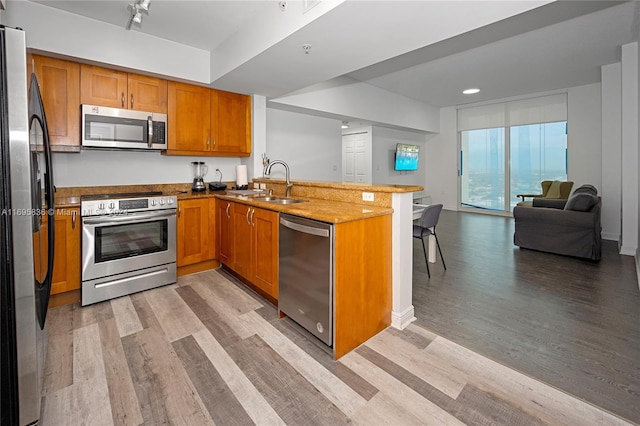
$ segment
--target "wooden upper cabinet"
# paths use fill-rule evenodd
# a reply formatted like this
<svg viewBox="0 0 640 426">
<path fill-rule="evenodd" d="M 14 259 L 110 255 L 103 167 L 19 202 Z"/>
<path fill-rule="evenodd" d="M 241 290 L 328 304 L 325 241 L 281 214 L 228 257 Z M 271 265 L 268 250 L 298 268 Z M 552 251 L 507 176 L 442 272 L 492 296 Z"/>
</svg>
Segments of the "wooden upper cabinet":
<svg viewBox="0 0 640 426">
<path fill-rule="evenodd" d="M 212 127 L 213 151 L 222 154 L 229 154 L 242 156 L 251 154 L 251 100 L 249 96 L 228 92 L 216 90 L 211 90 L 211 123 Z"/>
<path fill-rule="evenodd" d="M 211 141 L 210 130 L 210 93 L 208 88 L 175 82 L 168 82 L 168 151 L 173 151 L 177 154 L 182 153 L 188 153 L 192 155 L 196 152 L 210 152 Z"/>
<path fill-rule="evenodd" d="M 102 106 L 154 112 L 167 114 L 167 80 L 139 75 L 90 65 L 81 64 L 81 103 Z"/>
<path fill-rule="evenodd" d="M 31 67 L 37 78 L 39 84 L 45 112 L 52 150 L 65 150 L 64 146 L 79 149 L 80 145 L 80 64 L 63 60 L 36 55 L 32 55 Z"/>
<path fill-rule="evenodd" d="M 128 93 L 129 109 L 161 113 L 166 115 L 168 110 L 168 84 L 167 80 L 134 74 L 128 74 Z"/>
<path fill-rule="evenodd" d="M 237 156 L 249 156 L 251 152 L 251 100 L 249 96 L 233 93 L 215 90 L 204 87 L 174 82 L 168 82 L 168 149 L 165 153 L 171 155 Z"/>
</svg>

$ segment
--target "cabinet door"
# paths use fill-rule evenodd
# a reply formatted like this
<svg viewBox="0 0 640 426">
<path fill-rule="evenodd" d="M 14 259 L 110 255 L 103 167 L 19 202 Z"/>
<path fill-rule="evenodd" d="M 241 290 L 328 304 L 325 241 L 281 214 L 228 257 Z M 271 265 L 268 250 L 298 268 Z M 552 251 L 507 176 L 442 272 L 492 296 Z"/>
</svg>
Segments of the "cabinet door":
<svg viewBox="0 0 640 426">
<path fill-rule="evenodd" d="M 211 90 L 211 121 L 213 144 L 213 151 L 221 155 L 248 156 L 251 152 L 251 99 L 249 96 L 228 92 L 215 90 Z"/>
<path fill-rule="evenodd" d="M 95 105 L 118 108 L 127 108 L 127 73 L 110 69 L 81 64 L 81 103 Z"/>
<path fill-rule="evenodd" d="M 229 266 L 233 263 L 232 248 L 232 212 L 233 204 L 227 201 L 221 200 L 216 200 L 216 253 L 215 258 L 225 265 Z"/>
<path fill-rule="evenodd" d="M 254 209 L 254 213 L 250 216 L 253 229 L 253 243 L 252 252 L 253 264 L 251 281 L 260 288 L 276 299 L 278 298 L 278 232 L 279 226 L 278 222 L 279 216 L 277 212 L 260 209 Z"/>
<path fill-rule="evenodd" d="M 210 89 L 176 82 L 168 82 L 168 151 L 180 151 L 209 152 L 211 147 L 210 124 Z"/>
<path fill-rule="evenodd" d="M 193 264 L 204 261 L 209 259 L 209 237 L 208 220 L 209 216 L 208 203 L 208 199 L 181 200 L 178 206 L 177 229 L 177 267 Z"/>
<path fill-rule="evenodd" d="M 168 85 L 167 80 L 134 74 L 128 74 L 128 107 L 129 109 L 167 114 L 167 110 Z"/>
<path fill-rule="evenodd" d="M 52 147 L 61 146 L 80 146 L 80 64 L 57 59 L 33 55 L 33 68 L 39 83 Z"/>
<path fill-rule="evenodd" d="M 53 275 L 51 291 L 51 295 L 79 289 L 80 289 L 81 278 L 80 273 L 81 251 L 80 240 L 81 242 L 81 227 L 79 213 L 79 209 L 57 209 L 55 212 L 55 246 Z M 46 253 L 47 239 L 47 217 L 46 215 L 41 229 L 42 239 L 42 253 Z M 46 265 L 40 265 L 42 271 L 46 273 Z M 38 266 L 38 262 L 36 262 L 36 269 Z"/>
<path fill-rule="evenodd" d="M 230 266 L 235 272 L 250 280 L 252 268 L 251 255 L 252 257 L 252 228 L 250 224 L 250 216 L 252 209 L 246 205 L 237 203 L 233 203 L 232 216 L 232 242 L 233 262 Z"/>
</svg>

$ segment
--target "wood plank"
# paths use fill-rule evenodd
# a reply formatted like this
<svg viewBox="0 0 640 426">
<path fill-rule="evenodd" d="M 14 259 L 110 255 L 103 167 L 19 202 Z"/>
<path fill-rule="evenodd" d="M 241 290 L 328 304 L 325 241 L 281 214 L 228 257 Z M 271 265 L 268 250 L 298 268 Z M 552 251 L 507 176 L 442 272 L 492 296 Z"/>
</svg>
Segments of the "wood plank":
<svg viewBox="0 0 640 426">
<path fill-rule="evenodd" d="M 470 383 L 480 390 L 498 396 L 502 399 L 517 404 L 525 404 L 535 415 L 547 423 L 629 425 L 625 421 L 596 407 L 545 384 L 479 355 L 443 338 L 438 338 L 424 351 L 443 365 L 463 371 L 471 377 Z"/>
<path fill-rule="evenodd" d="M 203 329 L 204 326 L 176 292 L 177 285 L 170 285 L 151 290 L 144 293 L 145 297 L 158 320 L 164 332 L 167 336 L 170 342 L 177 340 Z"/>
<path fill-rule="evenodd" d="M 513 400 L 508 400 L 486 392 L 482 392 L 467 384 L 456 400 L 451 398 L 417 376 L 414 371 L 410 371 L 396 364 L 387 358 L 366 346 L 361 346 L 356 352 L 443 410 L 466 424 L 483 424 L 487 425 L 500 424 L 529 424 L 533 425 L 543 423 L 535 414 L 531 414 L 517 404 L 512 404 Z"/>
<path fill-rule="evenodd" d="M 390 327 L 384 331 L 389 335 L 402 339 L 409 343 L 418 349 L 424 349 L 434 340 L 436 336 L 430 337 L 425 337 L 425 335 L 414 331 L 414 328 L 410 328 L 408 327 L 402 330 L 400 330 Z"/>
<path fill-rule="evenodd" d="M 236 299 L 232 299 L 231 304 L 225 299 L 220 298 L 218 294 L 213 291 L 212 286 L 207 283 L 198 282 L 193 284 L 191 287 L 205 300 L 208 305 L 212 307 L 225 323 L 229 325 L 237 335 L 244 339 L 255 334 L 254 330 L 247 326 L 245 322 L 238 320 L 240 313 L 245 311 L 244 309 L 239 310 L 237 305 L 234 306 Z"/>
<path fill-rule="evenodd" d="M 339 361 L 371 383 L 379 389 L 396 404 L 402 407 L 407 412 L 423 421 L 426 424 L 434 424 L 463 425 L 463 423 L 412 389 L 365 358 L 355 351 L 344 356 Z"/>
<path fill-rule="evenodd" d="M 100 338 L 109 398 L 112 414 L 115 424 L 122 425 L 140 425 L 143 421 L 138 400 L 135 391 L 120 338 L 120 332 L 115 319 L 111 319 L 98 323 L 99 328 Z"/>
<path fill-rule="evenodd" d="M 324 392 L 320 391 L 297 371 L 269 345 L 258 336 L 254 335 L 240 342 L 227 350 L 231 357 L 253 384 L 269 403 L 286 424 L 309 424 L 330 425 L 347 423 L 347 417 L 329 400 Z"/>
<path fill-rule="evenodd" d="M 268 309 L 268 305 L 255 311 L 255 312 L 267 321 L 276 329 L 299 347 L 334 375 L 350 387 L 368 402 L 378 393 L 378 389 L 359 376 L 339 362 L 335 362 L 331 353 L 327 348 L 323 348 L 320 343 L 315 342 L 300 326 L 293 321 L 285 317 L 280 319 L 275 308 Z"/>
<path fill-rule="evenodd" d="M 98 324 L 93 324 L 74 330 L 73 390 L 74 394 L 74 402 L 72 406 L 73 416 L 79 421 L 70 424 L 78 424 L 82 422 L 89 424 L 113 424 L 111 408 L 101 347 L 99 329 Z M 94 407 L 96 401 L 101 401 L 101 407 Z"/>
<path fill-rule="evenodd" d="M 160 324 L 155 314 L 151 308 L 145 296 L 144 292 L 129 295 L 136 312 L 139 320 L 143 329 L 152 328 L 156 328 L 157 330 L 161 330 Z"/>
<path fill-rule="evenodd" d="M 123 347 L 145 424 L 162 424 L 173 423 L 205 425 L 214 423 L 199 396 L 197 391 L 189 379 L 180 361 L 163 333 L 155 329 L 149 328 L 122 338 Z"/>
<path fill-rule="evenodd" d="M 110 301 L 116 323 L 121 337 L 137 332 L 143 329 L 142 325 L 139 319 L 134 306 L 128 296 L 113 299 Z"/>
<path fill-rule="evenodd" d="M 44 370 L 43 387 L 43 394 L 45 395 L 69 386 L 73 383 L 73 311 L 74 307 L 71 305 L 64 305 L 49 310 L 47 316 L 45 327 L 49 335 L 47 348 L 47 352 Z"/>
<path fill-rule="evenodd" d="M 109 301 L 102 302 L 82 307 L 78 304 L 72 305 L 73 309 L 73 325 L 74 329 L 80 328 L 113 318 L 113 312 Z"/>
<path fill-rule="evenodd" d="M 173 348 L 182 362 L 187 373 L 214 422 L 229 425 L 253 425 L 253 422 L 241 404 L 230 389 L 192 336 L 188 336 L 172 343 Z"/>
<path fill-rule="evenodd" d="M 377 393 L 360 411 L 355 414 L 351 419 L 355 425 L 360 425 L 367 426 L 380 424 L 389 425 L 401 425 L 405 426 L 414 425 L 424 425 L 424 420 L 410 413 L 403 407 L 396 403 L 388 396 L 384 393 Z"/>
<path fill-rule="evenodd" d="M 183 287 L 176 290 L 180 296 L 212 335 L 224 346 L 229 346 L 238 342 L 240 338 L 233 328 L 226 322 L 222 318 L 201 296 L 191 287 Z"/>
<path fill-rule="evenodd" d="M 390 361 L 411 372 L 418 377 L 431 385 L 449 397 L 456 399 L 467 383 L 469 376 L 450 368 L 442 368 L 441 364 L 434 362 L 429 358 L 424 356 L 424 351 L 417 348 L 399 337 L 394 336 L 386 330 L 367 341 L 365 345 L 385 357 Z"/>
<path fill-rule="evenodd" d="M 366 404 L 366 400 L 330 372 L 314 359 L 296 345 L 281 334 L 275 328 L 253 311 L 239 317 L 244 321 L 277 353 L 283 358 L 287 360 L 290 365 L 303 376 L 337 407 L 348 416 L 352 415 Z"/>
<path fill-rule="evenodd" d="M 244 373 L 220 344 L 208 331 L 202 331 L 192 335 L 209 360 L 214 366 L 233 393 L 242 404 L 247 413 L 256 424 L 283 425 L 285 424 L 272 407 L 265 399 L 246 376 Z"/>
</svg>

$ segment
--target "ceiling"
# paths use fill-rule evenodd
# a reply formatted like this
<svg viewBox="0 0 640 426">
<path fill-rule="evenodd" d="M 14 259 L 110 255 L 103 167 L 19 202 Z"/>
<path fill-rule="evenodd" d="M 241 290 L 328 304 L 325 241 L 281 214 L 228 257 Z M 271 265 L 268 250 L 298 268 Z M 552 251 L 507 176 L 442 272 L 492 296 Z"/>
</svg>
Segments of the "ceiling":
<svg viewBox="0 0 640 426">
<path fill-rule="evenodd" d="M 212 70 L 212 87 L 275 98 L 344 76 L 438 107 L 451 106 L 600 82 L 600 66 L 620 61 L 620 45 L 637 40 L 640 21 L 640 3 L 605 1 L 440 1 L 349 1 L 319 2 L 315 0 L 287 1 L 220 1 L 152 0 L 148 17 L 144 16 L 141 28 L 134 26 L 132 30 L 211 52 L 221 57 L 227 46 L 246 46 L 247 57 L 219 75 Z M 42 4 L 124 28 L 129 16 L 127 8 L 130 1 L 112 0 L 36 0 Z M 308 9 L 312 10 L 296 29 L 277 37 L 264 24 L 279 12 L 283 18 L 293 10 L 302 9 L 301 17 Z M 249 38 L 250 28 L 267 28 L 262 34 L 264 41 Z M 482 90 L 474 96 L 461 95 L 461 90 L 476 86 Z M 307 17 L 328 4 L 327 11 L 311 20 Z M 301 47 L 304 43 L 312 46 L 307 55 Z M 283 30 L 278 24 L 272 24 L 272 31 Z M 476 21 L 489 23 L 478 28 Z"/>
</svg>

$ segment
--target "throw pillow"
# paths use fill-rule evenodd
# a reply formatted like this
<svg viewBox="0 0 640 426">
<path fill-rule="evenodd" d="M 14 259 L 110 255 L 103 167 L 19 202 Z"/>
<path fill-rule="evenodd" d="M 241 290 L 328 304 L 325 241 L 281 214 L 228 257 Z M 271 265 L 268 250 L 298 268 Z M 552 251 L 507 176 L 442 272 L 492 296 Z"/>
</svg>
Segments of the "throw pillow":
<svg viewBox="0 0 640 426">
<path fill-rule="evenodd" d="M 592 185 L 588 184 L 584 184 L 575 190 L 574 193 L 590 193 L 594 195 L 597 195 L 597 189 Z"/>
<path fill-rule="evenodd" d="M 547 193 L 545 197 L 546 198 L 553 198 L 555 199 L 560 198 L 560 181 L 554 180 L 551 184 Z"/>
<path fill-rule="evenodd" d="M 568 199 L 564 209 L 567 210 L 586 212 L 590 210 L 596 205 L 598 201 L 598 197 L 593 194 L 585 192 L 575 192 Z"/>
</svg>

